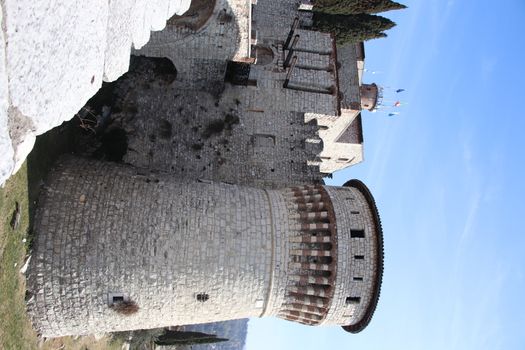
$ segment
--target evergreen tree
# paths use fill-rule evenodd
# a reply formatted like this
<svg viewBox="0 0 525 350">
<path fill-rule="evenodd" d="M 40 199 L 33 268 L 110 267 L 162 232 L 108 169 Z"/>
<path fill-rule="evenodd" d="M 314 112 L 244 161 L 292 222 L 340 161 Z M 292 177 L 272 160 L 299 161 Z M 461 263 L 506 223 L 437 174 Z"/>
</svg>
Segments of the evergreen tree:
<svg viewBox="0 0 525 350">
<path fill-rule="evenodd" d="M 389 0 L 316 0 L 314 4 L 314 11 L 330 14 L 339 14 L 343 15 L 348 14 L 359 14 L 366 13 L 370 14 L 393 10 L 406 9 L 405 5 Z"/>
<path fill-rule="evenodd" d="M 334 33 L 338 44 L 341 45 L 348 43 L 355 43 L 371 39 L 384 37 L 388 36 L 383 32 L 397 25 L 394 22 L 384 17 L 368 14 L 344 15 L 336 15 L 320 13 L 314 13 L 313 22 L 313 29 L 318 31 Z"/>
</svg>

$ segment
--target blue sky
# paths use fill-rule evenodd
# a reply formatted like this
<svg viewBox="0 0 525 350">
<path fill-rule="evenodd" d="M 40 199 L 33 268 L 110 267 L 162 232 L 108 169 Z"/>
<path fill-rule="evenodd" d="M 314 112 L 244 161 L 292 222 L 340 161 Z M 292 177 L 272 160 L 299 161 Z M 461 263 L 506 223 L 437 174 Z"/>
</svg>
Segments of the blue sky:
<svg viewBox="0 0 525 350">
<path fill-rule="evenodd" d="M 391 117 L 378 113 L 364 113 L 365 162 L 337 173 L 329 184 L 339 185 L 351 178 L 360 178 L 371 188 L 380 209 L 385 237 L 385 271 L 381 298 L 374 319 L 362 333 L 353 336 L 339 328 L 313 328 L 275 319 L 250 320 L 247 349 L 357 349 L 361 350 L 398 349 L 462 349 L 525 349 L 525 232 L 522 221 L 525 217 L 525 170 L 525 123 L 522 110 L 525 106 L 525 90 L 521 84 L 525 74 L 525 0 L 478 1 L 472 0 L 405 0 L 408 10 L 385 13 L 399 25 L 389 32 L 389 38 L 366 42 L 366 81 L 406 90 L 399 98 L 405 103 L 399 116 Z"/>
</svg>

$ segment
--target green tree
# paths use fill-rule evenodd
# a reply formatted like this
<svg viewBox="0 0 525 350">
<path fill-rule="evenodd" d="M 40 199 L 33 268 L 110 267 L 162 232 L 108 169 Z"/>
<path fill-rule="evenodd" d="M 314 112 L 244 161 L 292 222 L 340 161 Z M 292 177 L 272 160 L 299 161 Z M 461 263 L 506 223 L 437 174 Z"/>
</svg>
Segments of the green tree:
<svg viewBox="0 0 525 350">
<path fill-rule="evenodd" d="M 356 14 L 361 14 L 365 13 L 370 14 L 393 10 L 406 9 L 405 5 L 389 0 L 316 0 L 314 4 L 314 11 L 330 14 L 339 14 L 343 15 Z"/>
<path fill-rule="evenodd" d="M 338 44 L 341 45 L 348 43 L 355 43 L 371 39 L 384 37 L 388 36 L 383 32 L 397 25 L 394 22 L 384 17 L 368 14 L 344 15 L 336 15 L 321 13 L 314 13 L 313 20 L 313 29 L 318 31 L 334 33 Z"/>
</svg>

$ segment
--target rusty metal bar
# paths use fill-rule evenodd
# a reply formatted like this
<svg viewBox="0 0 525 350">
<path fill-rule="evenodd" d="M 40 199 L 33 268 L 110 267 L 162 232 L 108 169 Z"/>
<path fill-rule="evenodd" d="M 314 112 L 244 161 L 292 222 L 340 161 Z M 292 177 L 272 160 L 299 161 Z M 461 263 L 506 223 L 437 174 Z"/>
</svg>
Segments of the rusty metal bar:
<svg viewBox="0 0 525 350">
<path fill-rule="evenodd" d="M 291 60 L 294 53 L 294 49 L 300 37 L 299 35 L 295 35 L 294 39 L 291 45 L 290 46 L 287 56 L 284 62 L 283 66 L 286 67 L 289 65 L 290 61 Z"/>
<path fill-rule="evenodd" d="M 287 75 L 285 81 L 283 85 L 284 88 L 286 88 L 288 87 L 291 76 L 297 62 L 297 56 L 294 56 L 292 60 L 292 62 Z"/>
<path fill-rule="evenodd" d="M 299 24 L 299 17 L 295 17 L 291 28 L 286 41 L 283 47 L 284 50 L 286 50 L 292 39 L 293 35 Z"/>
</svg>

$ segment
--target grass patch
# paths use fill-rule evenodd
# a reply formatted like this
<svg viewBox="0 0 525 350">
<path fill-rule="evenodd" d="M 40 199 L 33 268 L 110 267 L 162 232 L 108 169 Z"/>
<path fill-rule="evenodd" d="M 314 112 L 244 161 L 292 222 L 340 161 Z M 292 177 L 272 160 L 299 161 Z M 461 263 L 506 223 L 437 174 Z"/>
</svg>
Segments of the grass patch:
<svg viewBox="0 0 525 350">
<path fill-rule="evenodd" d="M 19 271 L 23 265 L 27 249 L 27 243 L 22 242 L 27 236 L 29 225 L 29 208 L 27 178 L 27 165 L 24 165 L 15 176 L 10 179 L 0 191 L 0 211 L 1 215 L 0 234 L 1 249 L 0 268 L 0 349 L 36 349 L 37 335 L 32 329 L 29 321 L 26 316 L 24 297 L 25 293 L 25 285 L 24 280 Z M 9 224 L 14 210 L 16 201 L 20 204 L 21 212 L 20 223 L 17 229 L 13 230 Z"/>
</svg>

